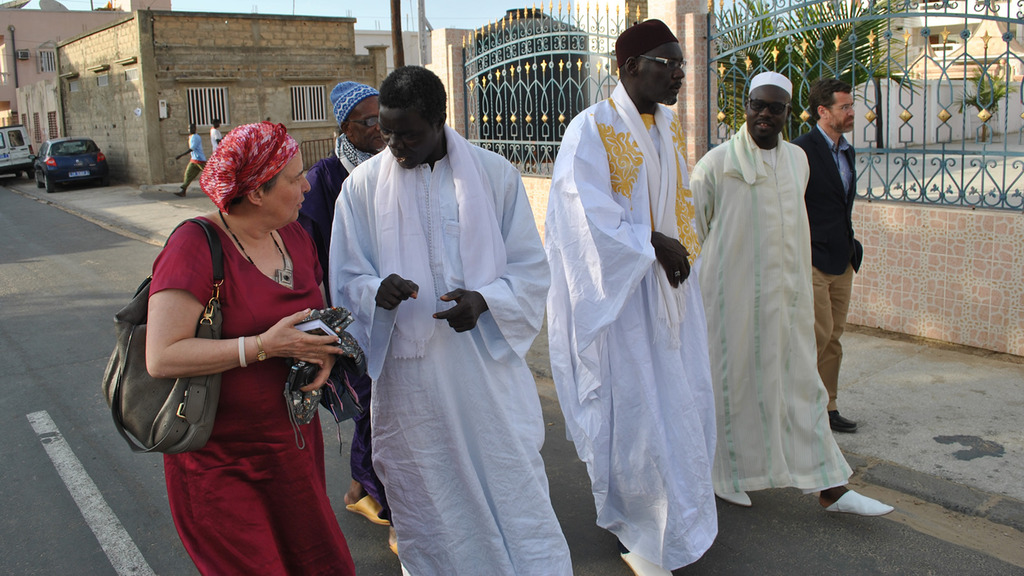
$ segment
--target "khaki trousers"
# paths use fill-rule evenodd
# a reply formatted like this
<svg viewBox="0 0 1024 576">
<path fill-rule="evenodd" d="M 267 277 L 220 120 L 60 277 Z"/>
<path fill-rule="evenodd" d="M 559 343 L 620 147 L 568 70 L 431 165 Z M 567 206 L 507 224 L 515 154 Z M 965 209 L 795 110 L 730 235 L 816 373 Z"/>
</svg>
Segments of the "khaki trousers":
<svg viewBox="0 0 1024 576">
<path fill-rule="evenodd" d="M 844 273 L 839 275 L 827 274 L 813 267 L 812 271 L 818 371 L 829 395 L 827 411 L 837 410 L 837 398 L 838 380 L 843 353 L 840 339 L 845 329 L 852 290 L 854 272 L 852 265 L 848 265 Z"/>
</svg>

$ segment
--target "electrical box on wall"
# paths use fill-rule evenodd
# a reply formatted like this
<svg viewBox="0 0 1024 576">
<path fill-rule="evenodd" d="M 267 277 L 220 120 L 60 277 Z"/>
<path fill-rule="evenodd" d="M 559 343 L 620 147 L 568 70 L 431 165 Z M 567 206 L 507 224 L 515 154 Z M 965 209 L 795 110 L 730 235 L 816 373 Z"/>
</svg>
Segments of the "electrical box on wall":
<svg viewBox="0 0 1024 576">
<path fill-rule="evenodd" d="M 30 51 L 26 49 L 20 49 L 16 51 L 16 56 L 17 60 L 29 60 L 30 56 Z"/>
<path fill-rule="evenodd" d="M 158 114 L 160 119 L 165 119 L 168 117 L 168 113 L 167 104 L 166 100 L 158 100 Z"/>
</svg>

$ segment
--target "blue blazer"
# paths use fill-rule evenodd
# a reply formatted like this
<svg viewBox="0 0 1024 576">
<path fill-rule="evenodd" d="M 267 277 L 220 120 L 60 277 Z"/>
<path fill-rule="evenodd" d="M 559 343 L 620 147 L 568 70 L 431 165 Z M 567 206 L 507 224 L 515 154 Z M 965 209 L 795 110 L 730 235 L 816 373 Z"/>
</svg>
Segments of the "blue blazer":
<svg viewBox="0 0 1024 576">
<path fill-rule="evenodd" d="M 816 126 L 791 142 L 804 150 L 810 167 L 810 175 L 805 194 L 805 200 L 810 227 L 812 255 L 812 265 L 823 272 L 835 275 L 842 274 L 851 263 L 855 271 L 859 270 L 863 256 L 863 246 L 855 239 L 852 223 L 852 212 L 855 195 L 856 173 L 855 156 L 852 146 L 845 153 L 853 174 L 849 187 L 844 190 L 841 177 L 827 140 Z"/>
</svg>

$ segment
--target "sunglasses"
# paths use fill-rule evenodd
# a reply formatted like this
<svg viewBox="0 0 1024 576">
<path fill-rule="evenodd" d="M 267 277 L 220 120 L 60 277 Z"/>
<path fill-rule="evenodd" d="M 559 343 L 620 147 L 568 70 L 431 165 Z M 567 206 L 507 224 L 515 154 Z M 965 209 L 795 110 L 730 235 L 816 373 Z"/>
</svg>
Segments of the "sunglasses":
<svg viewBox="0 0 1024 576">
<path fill-rule="evenodd" d="M 789 105 L 788 103 L 773 102 L 768 102 L 758 99 L 750 99 L 747 104 L 754 112 L 758 113 L 763 112 L 766 108 L 773 115 L 780 115 L 787 109 Z"/>
<path fill-rule="evenodd" d="M 357 123 L 366 127 L 373 127 L 377 125 L 379 121 L 378 116 L 372 116 L 361 120 L 347 120 L 347 122 Z"/>
</svg>

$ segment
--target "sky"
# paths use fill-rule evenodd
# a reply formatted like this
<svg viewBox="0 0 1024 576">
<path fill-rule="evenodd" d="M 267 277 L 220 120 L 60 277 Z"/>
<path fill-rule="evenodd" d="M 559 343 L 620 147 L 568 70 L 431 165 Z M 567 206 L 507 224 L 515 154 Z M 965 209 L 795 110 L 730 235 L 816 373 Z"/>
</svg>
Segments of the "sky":
<svg viewBox="0 0 1024 576">
<path fill-rule="evenodd" d="M 390 30 L 390 0 L 335 0 L 327 2 L 320 0 L 216 0 L 171 0 L 174 11 L 240 13 L 284 14 L 355 17 L 357 30 Z M 425 0 L 426 19 L 434 29 L 447 28 L 476 28 L 503 17 L 507 9 L 529 7 L 540 3 L 534 0 Z M 401 0 L 403 30 L 418 30 L 418 0 Z M 72 10 L 90 10 L 90 0 L 58 0 Z M 32 0 L 25 8 L 38 8 L 38 0 Z M 92 4 L 97 7 L 105 4 L 107 0 L 93 0 Z"/>
</svg>

